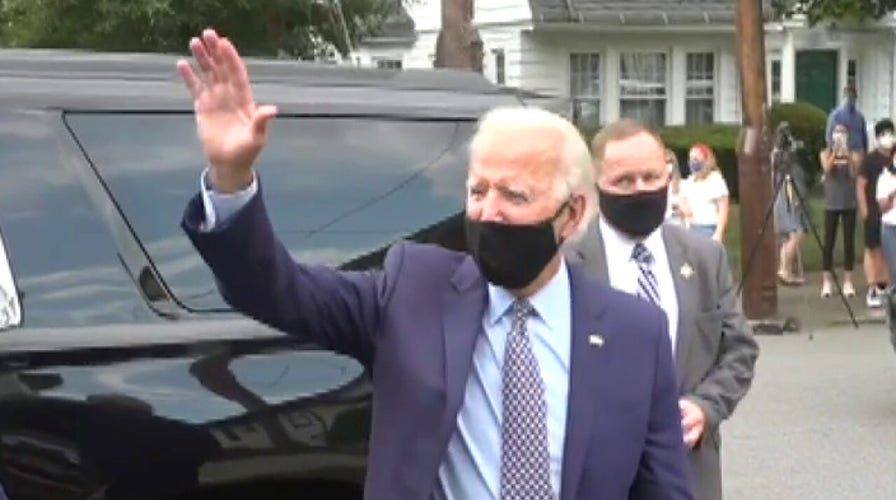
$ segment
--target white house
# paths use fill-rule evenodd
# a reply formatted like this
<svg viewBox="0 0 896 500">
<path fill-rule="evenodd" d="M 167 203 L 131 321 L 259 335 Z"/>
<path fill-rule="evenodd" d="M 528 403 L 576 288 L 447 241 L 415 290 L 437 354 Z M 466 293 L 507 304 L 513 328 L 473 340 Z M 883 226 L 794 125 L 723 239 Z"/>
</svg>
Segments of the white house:
<svg viewBox="0 0 896 500">
<path fill-rule="evenodd" d="M 733 0 L 474 0 L 474 22 L 484 43 L 484 75 L 498 84 L 569 98 L 577 118 L 604 123 L 623 116 L 634 116 L 657 126 L 708 123 L 737 123 L 740 119 L 740 96 L 736 56 Z M 770 6 L 765 9 L 767 77 L 770 101 L 805 100 L 827 110 L 835 106 L 846 83 L 854 83 L 859 90 L 859 105 L 869 121 L 896 116 L 896 16 L 855 27 L 810 27 L 801 19 L 774 20 Z M 395 20 L 382 36 L 364 40 L 353 56 L 358 64 L 386 67 L 432 67 L 436 39 L 440 26 L 440 0 L 415 0 L 408 5 L 406 15 Z"/>
</svg>

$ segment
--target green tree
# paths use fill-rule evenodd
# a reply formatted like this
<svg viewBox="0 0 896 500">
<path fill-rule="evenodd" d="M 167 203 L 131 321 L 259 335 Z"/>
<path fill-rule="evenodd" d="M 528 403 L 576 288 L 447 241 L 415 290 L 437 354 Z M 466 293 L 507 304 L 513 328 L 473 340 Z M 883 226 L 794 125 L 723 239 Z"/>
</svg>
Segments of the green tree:
<svg viewBox="0 0 896 500">
<path fill-rule="evenodd" d="M 72 48 L 108 51 L 136 51 L 185 53 L 189 39 L 203 28 L 212 27 L 233 40 L 243 54 L 258 56 L 281 56 L 307 59 L 332 48 L 344 55 L 348 53 L 347 40 L 354 44 L 362 37 L 375 33 L 387 18 L 395 12 L 400 0 L 55 0 L 0 0 L 0 44 L 13 47 L 54 48 Z"/>
<path fill-rule="evenodd" d="M 806 15 L 809 24 L 813 26 L 824 21 L 842 21 L 863 22 L 867 20 L 878 19 L 891 12 L 896 11 L 896 0 L 772 0 L 772 7 L 778 15 L 789 16 L 796 14 Z"/>
</svg>

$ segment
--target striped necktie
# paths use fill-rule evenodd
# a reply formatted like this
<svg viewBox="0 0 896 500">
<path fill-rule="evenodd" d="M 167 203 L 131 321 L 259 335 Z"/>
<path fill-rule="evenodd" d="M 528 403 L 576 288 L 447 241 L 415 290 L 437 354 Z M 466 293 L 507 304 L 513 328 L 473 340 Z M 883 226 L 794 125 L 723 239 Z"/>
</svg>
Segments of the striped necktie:
<svg viewBox="0 0 896 500">
<path fill-rule="evenodd" d="M 660 306 L 659 290 L 656 277 L 651 268 L 654 262 L 653 256 L 643 243 L 639 242 L 634 246 L 631 259 L 635 261 L 638 267 L 639 271 L 637 282 L 637 296 Z"/>
</svg>

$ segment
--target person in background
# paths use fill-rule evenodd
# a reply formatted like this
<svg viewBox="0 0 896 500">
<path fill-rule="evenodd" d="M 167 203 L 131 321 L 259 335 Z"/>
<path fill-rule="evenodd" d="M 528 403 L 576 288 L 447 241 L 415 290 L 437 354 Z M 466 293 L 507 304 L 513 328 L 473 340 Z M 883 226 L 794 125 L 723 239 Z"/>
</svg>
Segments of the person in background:
<svg viewBox="0 0 896 500">
<path fill-rule="evenodd" d="M 833 130 L 831 146 L 822 150 L 819 155 L 823 173 L 824 199 L 824 228 L 822 297 L 830 297 L 832 293 L 833 279 L 833 254 L 839 221 L 843 222 L 843 238 L 844 250 L 842 290 L 845 296 L 850 297 L 855 296 L 855 289 L 852 280 L 852 272 L 855 261 L 854 240 L 857 202 L 856 191 L 856 176 L 859 165 L 854 161 L 858 158 L 849 151 L 848 127 L 844 124 L 836 124 Z"/>
<path fill-rule="evenodd" d="M 799 285 L 805 282 L 798 265 L 799 259 L 798 253 L 804 237 L 808 230 L 808 221 L 805 213 L 807 208 L 801 204 L 801 200 L 807 200 L 805 173 L 794 152 L 788 124 L 782 122 L 776 131 L 772 157 L 774 187 L 779 187 L 774 203 L 774 222 L 777 235 L 784 241 L 780 247 L 778 277 L 783 285 Z"/>
<path fill-rule="evenodd" d="M 690 213 L 686 205 L 686 201 L 683 196 L 680 196 L 681 188 L 681 173 L 678 161 L 676 156 L 672 150 L 667 148 L 665 151 L 665 156 L 666 166 L 670 173 L 671 177 L 669 188 L 666 218 L 666 222 L 681 226 L 686 226 L 686 220 Z"/>
<path fill-rule="evenodd" d="M 856 182 L 856 192 L 858 209 L 863 223 L 865 248 L 863 262 L 867 287 L 866 296 L 866 306 L 873 308 L 882 306 L 889 275 L 881 246 L 881 215 L 876 196 L 877 181 L 882 171 L 890 165 L 894 142 L 894 123 L 889 119 L 884 119 L 877 122 L 874 126 L 875 147 L 865 158 L 860 167 Z"/>
<path fill-rule="evenodd" d="M 866 119 L 856 106 L 858 96 L 855 87 L 851 86 L 844 87 L 843 100 L 841 105 L 831 111 L 828 117 L 825 136 L 827 147 L 832 147 L 834 143 L 834 130 L 837 124 L 841 124 L 846 128 L 848 141 L 847 148 L 852 156 L 855 165 L 861 165 L 869 149 L 869 143 L 867 131 Z"/>
<path fill-rule="evenodd" d="M 881 247 L 883 251 L 885 261 L 890 276 L 896 276 L 896 147 L 891 152 L 889 161 L 878 176 L 875 188 L 875 196 L 881 215 Z M 894 285 L 892 281 L 882 298 L 890 296 L 892 300 Z M 888 310 L 892 312 L 892 304 Z"/>
<path fill-rule="evenodd" d="M 688 163 L 690 174 L 683 183 L 681 193 L 689 210 L 688 226 L 692 229 L 711 238 L 719 243 L 723 242 L 729 214 L 729 192 L 726 182 L 719 169 L 714 152 L 705 143 L 695 143 L 689 152 L 689 159 Z"/>
</svg>

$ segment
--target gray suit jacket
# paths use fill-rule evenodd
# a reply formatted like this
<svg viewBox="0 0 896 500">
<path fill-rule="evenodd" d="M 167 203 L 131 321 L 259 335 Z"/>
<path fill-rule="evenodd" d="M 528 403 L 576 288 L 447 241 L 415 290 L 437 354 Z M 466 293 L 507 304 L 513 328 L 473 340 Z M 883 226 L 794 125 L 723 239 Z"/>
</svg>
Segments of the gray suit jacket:
<svg viewBox="0 0 896 500">
<path fill-rule="evenodd" d="M 680 395 L 696 402 L 706 414 L 706 426 L 702 437 L 690 453 L 697 500 L 717 500 L 722 499 L 719 424 L 730 416 L 751 385 L 759 348 L 742 313 L 724 248 L 710 239 L 673 225 L 665 225 L 661 229 L 668 255 L 679 307 L 678 332 L 676 342 L 676 366 Z M 609 284 L 609 275 L 604 246 L 596 216 L 583 237 L 564 251 L 570 261 L 583 263 L 587 273 Z"/>
</svg>

